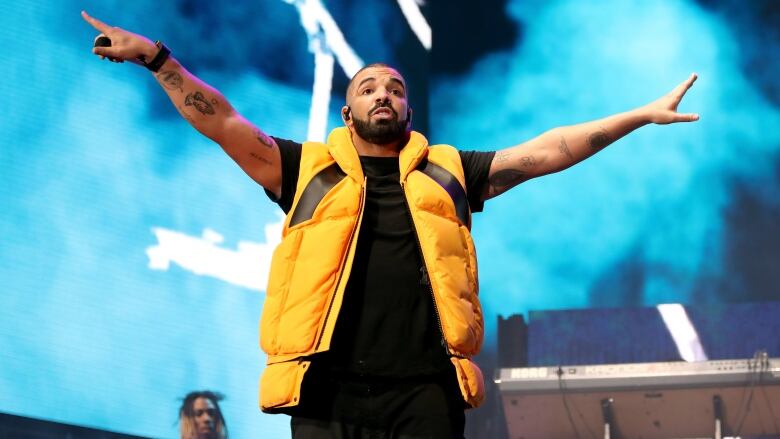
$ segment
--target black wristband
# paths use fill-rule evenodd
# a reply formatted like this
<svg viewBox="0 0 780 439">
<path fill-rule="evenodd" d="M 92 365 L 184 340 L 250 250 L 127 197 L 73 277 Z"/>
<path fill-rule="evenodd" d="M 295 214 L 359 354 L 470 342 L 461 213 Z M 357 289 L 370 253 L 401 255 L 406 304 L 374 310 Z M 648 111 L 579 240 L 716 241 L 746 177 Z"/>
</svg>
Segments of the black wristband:
<svg viewBox="0 0 780 439">
<path fill-rule="evenodd" d="M 159 50 L 155 57 L 149 62 L 143 64 L 146 68 L 153 72 L 157 72 L 162 66 L 169 57 L 171 52 L 169 48 L 162 43 L 159 39 L 155 44 L 159 49 Z"/>
</svg>

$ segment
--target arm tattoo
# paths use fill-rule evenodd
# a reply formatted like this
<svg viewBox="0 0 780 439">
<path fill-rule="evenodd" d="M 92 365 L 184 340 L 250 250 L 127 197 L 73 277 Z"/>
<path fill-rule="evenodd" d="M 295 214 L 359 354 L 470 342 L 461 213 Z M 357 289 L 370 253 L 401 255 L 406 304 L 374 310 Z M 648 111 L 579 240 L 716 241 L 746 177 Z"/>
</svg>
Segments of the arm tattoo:
<svg viewBox="0 0 780 439">
<path fill-rule="evenodd" d="M 530 155 L 519 158 L 519 167 L 524 170 L 511 168 L 498 170 L 488 177 L 489 193 L 494 195 L 502 192 L 528 179 L 530 174 L 524 169 L 529 169 L 535 167 L 536 163 L 535 158 Z M 498 152 L 494 159 L 496 163 L 502 163 L 507 161 L 512 154 L 511 152 Z"/>
<path fill-rule="evenodd" d="M 574 161 L 574 157 L 570 151 L 565 139 L 563 136 L 560 136 L 561 140 L 560 139 L 559 149 L 561 153 L 567 156 L 570 160 Z"/>
<path fill-rule="evenodd" d="M 494 193 L 499 193 L 523 181 L 526 176 L 525 172 L 515 169 L 505 169 L 496 172 L 489 177 L 489 184 Z"/>
<path fill-rule="evenodd" d="M 256 138 L 260 143 L 269 148 L 273 148 L 274 143 L 272 139 L 267 135 L 260 130 L 256 128 L 254 133 Z"/>
<path fill-rule="evenodd" d="M 495 158 L 496 163 L 502 163 L 507 161 L 512 154 L 511 152 L 505 151 L 500 151 L 496 153 Z"/>
<path fill-rule="evenodd" d="M 610 137 L 607 131 L 603 128 L 599 126 L 600 130 L 595 132 L 588 135 L 587 143 L 594 151 L 598 151 L 602 149 L 611 143 Z"/>
<path fill-rule="evenodd" d="M 272 161 L 269 160 L 251 151 L 250 156 L 268 165 L 272 165 L 273 164 Z"/>
<path fill-rule="evenodd" d="M 174 71 L 164 71 L 157 76 L 161 79 L 163 86 L 169 89 L 174 90 L 178 89 L 181 92 L 183 92 L 182 86 L 183 84 L 183 80 L 182 76 L 178 73 Z"/>
<path fill-rule="evenodd" d="M 208 102 L 201 92 L 197 91 L 197 92 L 188 94 L 186 97 L 184 102 L 186 106 L 193 106 L 201 113 L 205 115 L 214 115 L 215 111 L 211 103 Z M 216 100 L 211 100 L 214 102 Z"/>
</svg>

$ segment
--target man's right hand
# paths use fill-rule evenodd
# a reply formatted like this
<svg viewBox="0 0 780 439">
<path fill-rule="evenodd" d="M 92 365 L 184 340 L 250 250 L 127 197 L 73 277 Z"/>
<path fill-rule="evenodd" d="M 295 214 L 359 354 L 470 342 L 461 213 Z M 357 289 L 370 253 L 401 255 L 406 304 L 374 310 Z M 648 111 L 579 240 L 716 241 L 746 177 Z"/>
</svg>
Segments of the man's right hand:
<svg viewBox="0 0 780 439">
<path fill-rule="evenodd" d="M 152 60 L 159 50 L 155 43 L 145 37 L 122 29 L 118 27 L 112 27 L 97 19 L 90 16 L 83 10 L 81 13 L 83 19 L 101 33 L 95 37 L 95 40 L 102 36 L 108 37 L 111 41 L 111 47 L 103 47 L 99 46 L 92 49 L 93 53 L 102 59 L 107 58 L 114 62 L 122 62 L 127 61 L 141 65 Z"/>
<path fill-rule="evenodd" d="M 281 154 L 276 141 L 243 117 L 235 110 L 220 92 L 202 81 L 186 70 L 174 57 L 170 56 L 154 76 L 181 115 L 199 132 L 219 144 L 223 149 L 252 179 L 279 197 L 281 193 Z M 150 40 L 140 35 L 116 27 L 112 27 L 92 17 L 82 10 L 82 18 L 100 32 L 96 39 L 104 35 L 111 40 L 111 47 L 93 47 L 93 53 L 116 62 L 130 61 L 139 64 L 148 63 L 157 55 L 160 49 Z"/>
</svg>

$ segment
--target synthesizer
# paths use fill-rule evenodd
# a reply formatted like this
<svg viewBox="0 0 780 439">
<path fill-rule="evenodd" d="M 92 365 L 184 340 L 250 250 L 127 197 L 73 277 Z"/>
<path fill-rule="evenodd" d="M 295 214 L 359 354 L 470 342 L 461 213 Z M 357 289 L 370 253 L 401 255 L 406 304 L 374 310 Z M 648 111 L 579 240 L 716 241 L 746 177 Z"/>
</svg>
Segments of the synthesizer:
<svg viewBox="0 0 780 439">
<path fill-rule="evenodd" d="M 694 362 L 671 362 L 507 368 L 497 370 L 494 379 L 499 388 L 509 439 L 559 439 L 609 437 L 653 439 L 741 436 L 780 436 L 780 359 L 761 354 L 751 359 L 725 360 Z"/>
<path fill-rule="evenodd" d="M 756 359 L 722 360 L 695 362 L 670 362 L 564 366 L 544 367 L 508 368 L 498 369 L 494 380 L 502 392 L 522 393 L 526 392 L 535 393 L 546 391 L 575 390 L 629 390 L 641 388 L 666 387 L 731 386 L 749 385 L 753 382 L 764 384 L 780 384 L 780 358 L 758 358 Z"/>
</svg>

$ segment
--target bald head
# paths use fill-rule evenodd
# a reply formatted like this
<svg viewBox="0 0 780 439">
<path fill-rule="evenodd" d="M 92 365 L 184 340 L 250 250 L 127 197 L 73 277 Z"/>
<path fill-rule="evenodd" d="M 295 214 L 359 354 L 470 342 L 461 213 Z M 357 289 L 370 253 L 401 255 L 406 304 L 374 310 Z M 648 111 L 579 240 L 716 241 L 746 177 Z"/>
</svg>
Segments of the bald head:
<svg viewBox="0 0 780 439">
<path fill-rule="evenodd" d="M 382 72 L 383 71 L 392 71 L 406 91 L 407 87 L 406 81 L 397 69 L 390 65 L 385 63 L 378 62 L 369 64 L 360 69 L 351 79 L 346 90 L 346 102 L 348 106 L 351 101 L 351 97 L 354 95 L 355 89 L 359 84 L 368 78 L 372 78 L 376 75 L 373 74 L 376 71 Z"/>
</svg>

